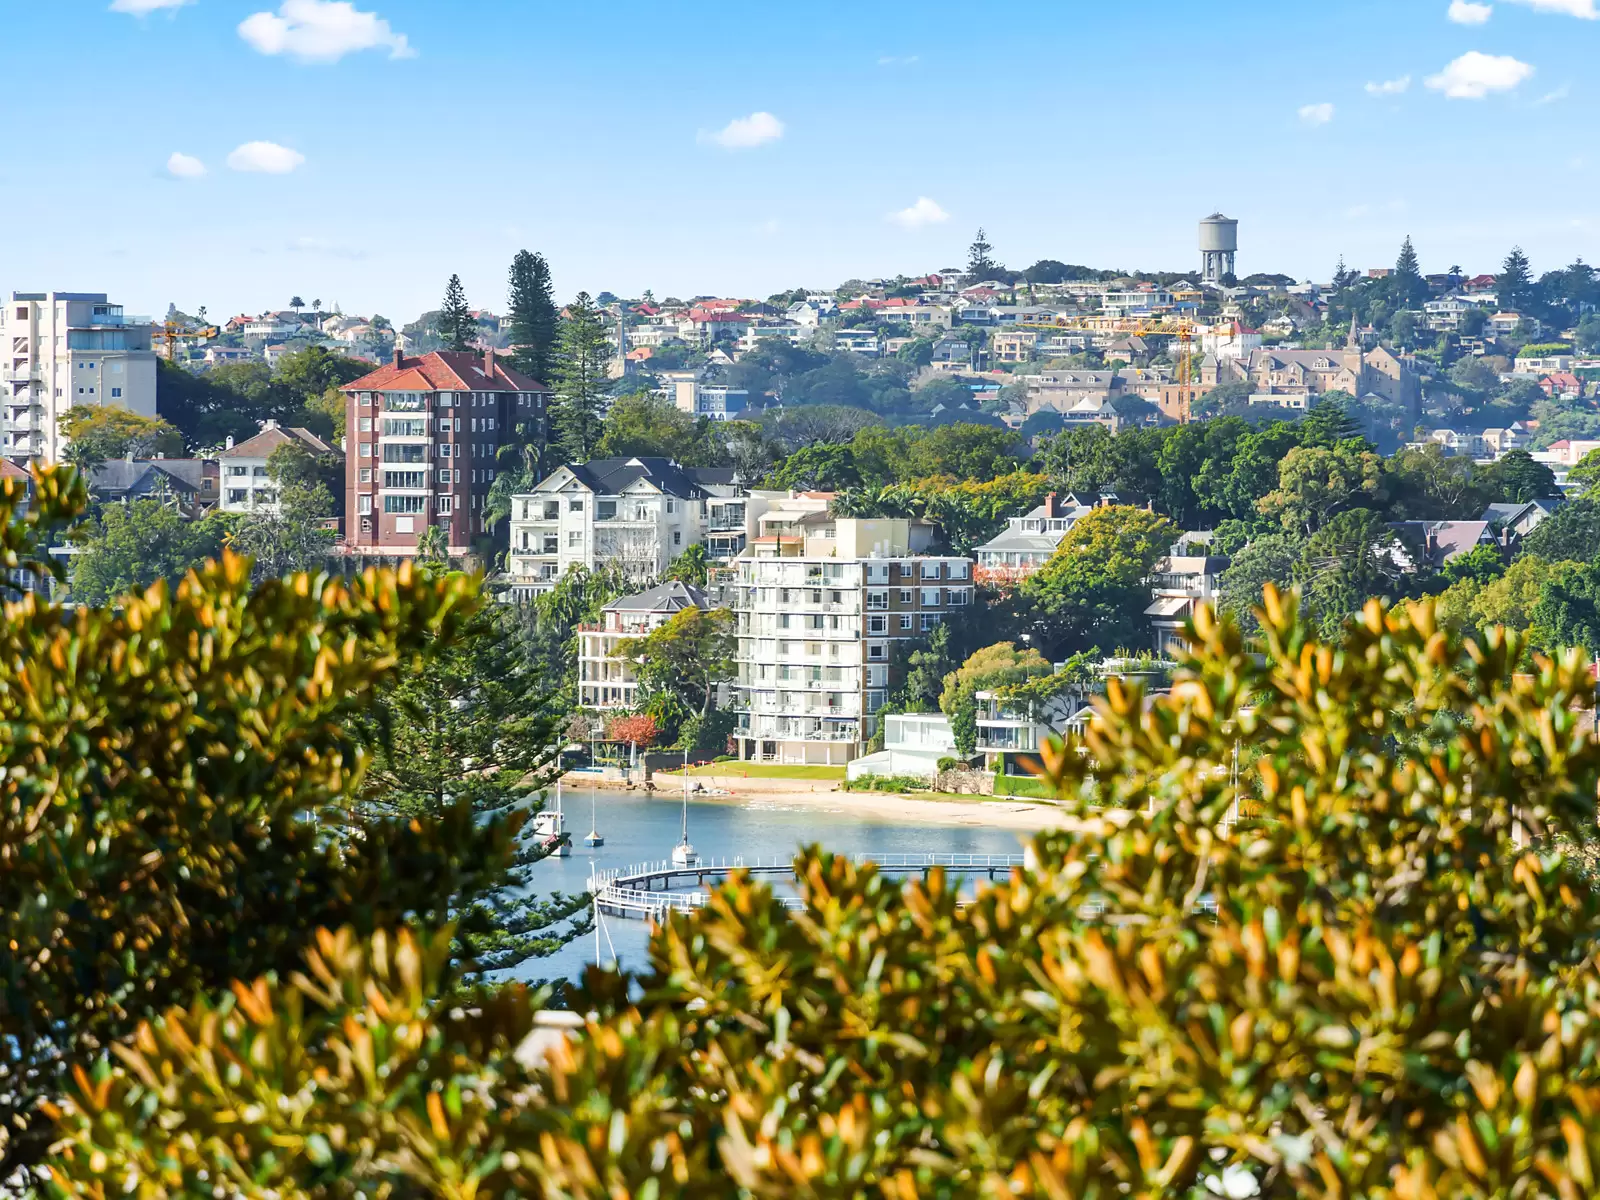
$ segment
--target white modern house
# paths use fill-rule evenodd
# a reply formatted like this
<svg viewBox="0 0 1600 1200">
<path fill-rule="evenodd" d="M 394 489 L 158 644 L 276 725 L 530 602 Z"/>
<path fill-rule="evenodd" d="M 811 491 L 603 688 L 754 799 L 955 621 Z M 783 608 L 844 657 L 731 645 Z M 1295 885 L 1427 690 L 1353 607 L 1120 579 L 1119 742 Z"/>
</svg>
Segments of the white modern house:
<svg viewBox="0 0 1600 1200">
<path fill-rule="evenodd" d="M 890 778 L 907 777 L 932 780 L 938 775 L 940 761 L 957 755 L 955 739 L 947 717 L 941 714 L 891 714 L 884 717 L 885 737 L 883 750 L 855 759 L 848 764 L 847 777 L 852 780 L 873 776 Z"/>
<path fill-rule="evenodd" d="M 156 415 L 156 355 L 151 348 L 152 323 L 148 317 L 129 317 L 103 293 L 13 292 L 0 313 L 0 337 L 6 350 L 0 372 L 5 407 L 0 427 L 0 453 L 15 461 L 60 461 L 68 442 L 59 427 L 60 420 L 75 406 L 119 407 L 149 418 Z"/>
<path fill-rule="evenodd" d="M 618 566 L 640 581 L 656 578 L 685 550 L 706 540 L 709 502 L 713 496 L 732 498 L 736 491 L 731 470 L 683 468 L 664 458 L 616 458 L 560 466 L 530 492 L 513 496 L 510 525 L 509 580 L 514 598 L 525 599 L 550 588 L 570 567 Z"/>
<path fill-rule="evenodd" d="M 702 591 L 678 581 L 672 581 L 634 595 L 619 598 L 603 607 L 599 623 L 579 626 L 579 703 L 582 708 L 600 711 L 628 711 L 637 707 L 639 687 L 633 662 L 617 653 L 624 640 L 646 636 L 676 614 L 690 608 L 708 609 L 712 606 Z"/>
<path fill-rule="evenodd" d="M 335 459 L 343 466 L 343 453 L 304 428 L 282 428 L 274 421 L 267 421 L 261 433 L 238 444 L 231 442 L 219 455 L 221 471 L 219 508 L 225 512 L 264 512 L 277 513 L 280 509 L 279 484 L 269 476 L 268 461 L 273 452 L 286 445 L 297 444 L 315 457 Z"/>
</svg>

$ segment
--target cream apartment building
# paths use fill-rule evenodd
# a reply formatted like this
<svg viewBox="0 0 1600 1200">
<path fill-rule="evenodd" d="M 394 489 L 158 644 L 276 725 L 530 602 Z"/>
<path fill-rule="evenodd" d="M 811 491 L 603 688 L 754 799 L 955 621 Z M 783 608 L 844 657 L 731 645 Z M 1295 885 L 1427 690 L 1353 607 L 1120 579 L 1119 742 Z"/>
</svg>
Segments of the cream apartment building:
<svg viewBox="0 0 1600 1200">
<path fill-rule="evenodd" d="M 67 443 L 59 423 L 74 406 L 120 407 L 143 416 L 156 416 L 156 355 L 151 348 L 152 327 L 148 318 L 126 316 L 121 305 L 110 303 L 105 293 L 13 292 L 0 313 L 0 336 L 7 351 L 0 373 L 4 394 L 4 411 L 0 421 L 0 453 L 15 461 L 60 461 Z"/>
<path fill-rule="evenodd" d="M 933 526 L 915 521 L 809 518 L 799 536 L 755 544 L 734 563 L 733 607 L 737 618 L 737 675 L 733 690 L 740 758 L 746 761 L 843 765 L 860 755 L 891 689 L 895 643 L 926 636 L 944 619 L 974 603 L 973 572 L 970 558 L 924 554 L 932 540 Z"/>
</svg>

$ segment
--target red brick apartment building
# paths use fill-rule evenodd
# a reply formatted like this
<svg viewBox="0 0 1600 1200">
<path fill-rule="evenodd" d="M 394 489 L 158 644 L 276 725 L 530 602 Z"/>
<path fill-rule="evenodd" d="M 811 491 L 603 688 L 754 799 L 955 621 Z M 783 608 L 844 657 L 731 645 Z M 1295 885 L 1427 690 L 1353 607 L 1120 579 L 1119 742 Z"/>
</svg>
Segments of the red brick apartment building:
<svg viewBox="0 0 1600 1200">
<path fill-rule="evenodd" d="M 347 398 L 346 437 L 346 548 L 352 553 L 399 557 L 414 554 L 423 531 L 433 524 L 444 528 L 451 554 L 465 554 L 485 531 L 483 507 L 497 471 L 506 465 L 497 461 L 498 448 L 512 440 L 518 423 L 543 419 L 549 389 L 501 364 L 493 352 L 436 352 L 409 359 L 396 350 L 393 361 L 342 388 Z"/>
</svg>

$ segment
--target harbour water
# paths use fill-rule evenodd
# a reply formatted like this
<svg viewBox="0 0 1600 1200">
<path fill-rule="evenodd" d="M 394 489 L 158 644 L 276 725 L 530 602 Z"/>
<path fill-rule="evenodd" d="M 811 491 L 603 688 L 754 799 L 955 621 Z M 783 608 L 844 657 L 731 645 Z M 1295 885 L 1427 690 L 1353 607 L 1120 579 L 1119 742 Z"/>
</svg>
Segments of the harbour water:
<svg viewBox="0 0 1600 1200">
<path fill-rule="evenodd" d="M 931 853 L 1015 854 L 1025 835 L 1009 830 L 893 823 L 852 815 L 849 794 L 840 793 L 831 808 L 787 805 L 782 800 L 689 801 L 689 837 L 705 861 L 743 857 L 747 862 L 792 855 L 798 847 L 815 842 L 840 853 L 916 854 Z M 637 793 L 565 790 L 562 803 L 573 848 L 570 858 L 543 860 L 534 870 L 538 891 L 573 893 L 584 890 L 592 869 L 614 870 L 641 863 L 666 861 L 680 836 L 682 797 L 668 788 L 652 797 Z M 649 929 L 645 923 L 606 917 L 600 940 L 604 961 L 611 962 L 612 946 L 625 969 L 643 970 Z M 566 946 L 554 956 L 525 964 L 515 974 L 528 979 L 575 978 L 597 955 L 593 936 Z M 598 830 L 606 838 L 604 847 L 589 850 L 582 842 L 591 825 L 591 796 Z"/>
</svg>

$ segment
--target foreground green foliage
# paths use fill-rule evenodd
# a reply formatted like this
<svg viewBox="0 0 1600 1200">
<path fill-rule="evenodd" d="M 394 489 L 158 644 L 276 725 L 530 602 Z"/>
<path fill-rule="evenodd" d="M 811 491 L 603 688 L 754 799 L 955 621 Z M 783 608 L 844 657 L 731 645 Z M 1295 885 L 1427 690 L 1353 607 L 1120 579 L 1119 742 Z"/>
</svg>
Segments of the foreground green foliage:
<svg viewBox="0 0 1600 1200">
<path fill-rule="evenodd" d="M 352 580 L 303 575 L 252 586 L 250 561 L 228 554 L 170 584 L 163 580 L 107 606 L 65 610 L 31 595 L 6 605 L 0 627 L 0 719 L 6 731 L 0 787 L 0 1182 L 39 1167 L 54 1133 L 38 1107 L 166 1006 L 226 991 L 230 980 L 296 967 L 319 927 L 348 927 L 362 937 L 410 920 L 432 927 L 448 919 L 450 897 L 476 894 L 502 876 L 517 821 L 478 823 L 466 808 L 406 819 L 373 819 L 354 809 L 369 759 L 348 726 L 379 688 L 437 644 L 451 645 L 479 600 L 473 580 L 373 571 Z M 50 468 L 37 475 L 35 499 L 17 520 L 25 489 L 14 480 L 0 481 L 0 539 L 7 569 L 51 572 L 36 548 L 81 513 L 87 497 L 71 470 Z"/>
<path fill-rule="evenodd" d="M 1292 603 L 1270 591 L 1260 617 L 1266 658 L 1204 612 L 1172 693 L 1155 700 L 1112 686 L 1082 754 L 1056 752 L 1046 766 L 1069 810 L 1068 827 L 1035 841 L 1036 863 L 966 904 L 941 872 L 903 885 L 815 850 L 798 859 L 806 910 L 789 914 L 766 889 L 738 879 L 653 937 L 650 972 L 635 983 L 591 971 L 576 1040 L 533 1040 L 535 1000 L 513 987 L 466 1008 L 437 998 L 450 979 L 447 934 L 420 920 L 392 934 L 321 933 L 300 968 L 241 982 L 154 1020 L 89 1069 L 51 1109 L 63 1139 L 50 1184 L 57 1195 L 713 1197 L 1194 1197 L 1218 1191 L 1225 1171 L 1273 1197 L 1564 1197 L 1594 1194 L 1600 1150 L 1600 984 L 1592 938 L 1600 897 L 1553 847 L 1593 832 L 1600 754 L 1577 707 L 1593 690 L 1578 654 L 1518 677 L 1519 645 L 1495 632 L 1468 644 L 1437 628 L 1430 608 L 1367 609 L 1337 647 L 1317 640 Z"/>
</svg>

